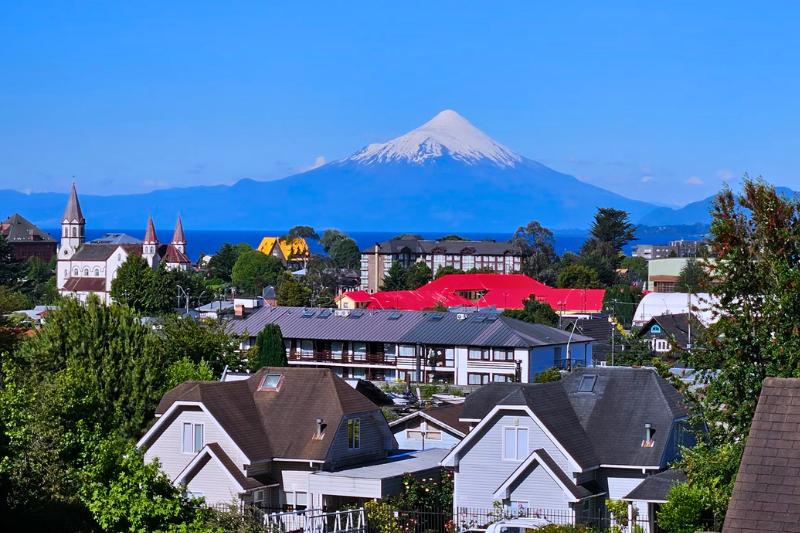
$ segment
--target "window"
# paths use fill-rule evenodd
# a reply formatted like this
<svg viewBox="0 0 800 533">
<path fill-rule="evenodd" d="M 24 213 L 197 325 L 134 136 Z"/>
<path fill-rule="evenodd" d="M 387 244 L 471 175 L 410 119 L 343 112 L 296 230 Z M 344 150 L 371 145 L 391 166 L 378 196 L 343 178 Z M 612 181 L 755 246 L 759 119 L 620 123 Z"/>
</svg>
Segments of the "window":
<svg viewBox="0 0 800 533">
<path fill-rule="evenodd" d="M 73 275 L 77 277 L 78 275 L 79 277 L 79 270 L 78 268 L 74 268 L 73 271 Z"/>
<path fill-rule="evenodd" d="M 658 352 L 666 352 L 670 351 L 670 347 L 668 341 L 664 339 L 653 339 L 653 349 Z"/>
<path fill-rule="evenodd" d="M 484 385 L 489 383 L 489 379 L 490 375 L 481 373 L 467 373 L 467 381 L 469 385 Z"/>
<path fill-rule="evenodd" d="M 313 341 L 309 340 L 305 340 L 301 341 L 301 354 L 304 356 L 312 356 L 313 354 Z"/>
<path fill-rule="evenodd" d="M 360 419 L 355 418 L 347 420 L 348 445 L 348 449 L 360 449 Z"/>
<path fill-rule="evenodd" d="M 502 349 L 494 349 L 493 352 L 494 352 L 493 357 L 495 361 L 514 361 L 514 349 L 506 349 L 500 348 Z"/>
<path fill-rule="evenodd" d="M 562 359 L 562 347 L 557 345 L 554 349 L 554 363 L 553 365 L 555 368 L 564 369 L 564 362 Z"/>
<path fill-rule="evenodd" d="M 268 374 L 264 376 L 264 377 L 258 389 L 262 391 L 267 390 L 278 390 L 281 382 L 282 374 Z"/>
<path fill-rule="evenodd" d="M 366 343 L 360 342 L 352 342 L 353 349 L 353 353 L 354 359 L 361 360 L 365 360 L 366 356 Z"/>
<path fill-rule="evenodd" d="M 468 360 L 489 360 L 489 350 L 480 348 L 470 348 L 468 354 Z"/>
<path fill-rule="evenodd" d="M 445 351 L 445 366 L 448 367 L 454 367 L 455 352 L 455 348 L 446 348 Z"/>
<path fill-rule="evenodd" d="M 415 357 L 415 347 L 412 345 L 399 345 L 399 357 Z"/>
<path fill-rule="evenodd" d="M 523 461 L 528 455 L 528 428 L 524 427 L 504 427 L 503 450 L 503 460 Z"/>
<path fill-rule="evenodd" d="M 657 324 L 653 324 L 655 325 L 651 326 L 650 331 L 652 333 L 657 334 L 662 332 L 661 326 Z"/>
<path fill-rule="evenodd" d="M 592 392 L 595 385 L 597 379 L 597 375 L 585 375 L 582 376 L 578 386 L 578 392 Z"/>
<path fill-rule="evenodd" d="M 304 511 L 307 507 L 307 492 L 285 492 L 285 498 L 286 502 L 282 509 L 287 512 L 296 511 Z"/>
<path fill-rule="evenodd" d="M 188 423 L 183 423 L 183 430 L 182 447 L 183 453 L 197 453 L 203 447 L 204 433 L 204 428 L 203 424 L 194 424 L 186 422 Z"/>
<path fill-rule="evenodd" d="M 397 346 L 394 344 L 389 344 L 387 343 L 383 345 L 384 351 L 384 358 L 387 360 L 393 360 L 396 358 Z"/>
<path fill-rule="evenodd" d="M 99 277 L 100 276 L 100 272 L 99 268 L 95 268 L 94 271 L 94 275 L 95 277 Z"/>
<path fill-rule="evenodd" d="M 513 382 L 513 376 L 509 375 L 499 374 L 495 374 L 492 376 L 494 382 Z"/>
<path fill-rule="evenodd" d="M 331 343 L 331 351 L 332 355 L 339 357 L 341 357 L 343 352 L 343 344 L 344 343 L 335 341 Z"/>
</svg>

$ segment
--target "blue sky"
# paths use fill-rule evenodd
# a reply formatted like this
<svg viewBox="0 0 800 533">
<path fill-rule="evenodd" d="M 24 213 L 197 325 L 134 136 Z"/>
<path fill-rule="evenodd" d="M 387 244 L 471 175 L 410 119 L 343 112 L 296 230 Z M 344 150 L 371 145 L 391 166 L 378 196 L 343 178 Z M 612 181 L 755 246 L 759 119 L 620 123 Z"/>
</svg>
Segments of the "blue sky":
<svg viewBox="0 0 800 533">
<path fill-rule="evenodd" d="M 192 2 L 17 2 L 3 5 L 0 23 L 0 188 L 63 192 L 75 174 L 82 192 L 107 194 L 137 192 L 163 187 L 236 182 L 240 178 L 275 179 L 346 155 L 371 142 L 384 141 L 416 127 L 444 108 L 455 109 L 491 136 L 520 153 L 587 181 L 636 198 L 678 205 L 704 197 L 745 172 L 800 190 L 800 32 L 795 31 L 800 8 L 797 2 L 443 2 Z"/>
</svg>

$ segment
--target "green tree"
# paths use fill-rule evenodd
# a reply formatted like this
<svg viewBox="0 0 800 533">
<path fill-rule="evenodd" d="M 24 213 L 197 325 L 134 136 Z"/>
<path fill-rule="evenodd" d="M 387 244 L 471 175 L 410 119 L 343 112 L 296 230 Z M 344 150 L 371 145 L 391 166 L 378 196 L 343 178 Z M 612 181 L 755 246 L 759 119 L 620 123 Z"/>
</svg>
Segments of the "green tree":
<svg viewBox="0 0 800 533">
<path fill-rule="evenodd" d="M 701 488 L 683 483 L 672 486 L 668 493 L 668 501 L 662 505 L 657 514 L 657 522 L 660 528 L 673 533 L 694 533 L 705 529 L 707 524 L 703 521 L 705 506 Z"/>
<path fill-rule="evenodd" d="M 563 288 L 594 288 L 599 286 L 599 281 L 597 271 L 588 266 L 580 264 L 575 264 L 567 267 L 561 270 L 558 276 L 557 282 L 557 286 Z"/>
<path fill-rule="evenodd" d="M 544 383 L 561 380 L 561 373 L 559 369 L 553 367 L 538 373 L 534 375 L 534 383 Z"/>
<path fill-rule="evenodd" d="M 444 241 L 463 241 L 468 240 L 456 234 L 451 234 L 444 236 L 437 240 Z"/>
<path fill-rule="evenodd" d="M 319 242 L 323 249 L 326 253 L 330 254 L 332 247 L 338 242 L 345 239 L 349 238 L 346 234 L 336 229 L 325 229 L 319 241 Z"/>
<path fill-rule="evenodd" d="M 438 269 L 435 274 L 434 279 L 437 279 L 445 275 L 456 274 L 464 274 L 463 270 L 457 269 L 451 266 L 443 266 Z"/>
<path fill-rule="evenodd" d="M 626 279 L 631 283 L 639 284 L 640 285 L 648 279 L 648 264 L 647 260 L 641 257 L 625 257 L 620 264 L 620 268 L 627 269 Z"/>
<path fill-rule="evenodd" d="M 346 236 L 333 243 L 329 250 L 329 254 L 334 263 L 337 268 L 357 269 L 360 268 L 361 254 L 357 244 L 352 238 Z"/>
<path fill-rule="evenodd" d="M 413 290 L 418 288 L 428 283 L 432 280 L 432 276 L 431 271 L 427 264 L 422 262 L 415 262 L 406 270 L 406 282 L 405 284 L 406 288 Z"/>
<path fill-rule="evenodd" d="M 210 259 L 208 265 L 208 271 L 212 278 L 228 283 L 232 282 L 232 274 L 234 266 L 240 254 L 243 252 L 252 250 L 252 247 L 244 243 L 236 245 L 225 243 L 220 248 Z"/>
<path fill-rule="evenodd" d="M 210 381 L 214 379 L 215 374 L 210 365 L 202 358 L 197 364 L 187 357 L 185 357 L 172 363 L 166 370 L 166 384 L 167 388 L 172 388 L 187 381 Z"/>
<path fill-rule="evenodd" d="M 292 227 L 288 230 L 286 237 L 290 240 L 299 238 L 315 240 L 319 240 L 319 236 L 313 227 L 304 225 L 300 225 Z"/>
<path fill-rule="evenodd" d="M 283 265 L 277 257 L 266 255 L 256 250 L 249 250 L 239 254 L 232 272 L 232 282 L 244 293 L 250 295 L 259 295 L 264 287 L 276 285 L 279 275 L 285 270 Z"/>
<path fill-rule="evenodd" d="M 153 306 L 151 288 L 153 284 L 154 272 L 150 267 L 145 259 L 138 255 L 131 254 L 122 265 L 118 268 L 116 276 L 112 282 L 110 293 L 115 302 L 128 306 L 141 313 L 149 313 Z"/>
<path fill-rule="evenodd" d="M 407 270 L 400 262 L 394 261 L 389 270 L 385 273 L 383 282 L 381 288 L 382 291 L 388 291 L 405 290 L 407 281 Z"/>
<path fill-rule="evenodd" d="M 614 316 L 619 324 L 626 328 L 631 328 L 632 320 L 639 302 L 642 298 L 643 294 L 640 288 L 635 286 L 620 284 L 606 289 L 603 301 L 603 312 L 608 314 Z"/>
<path fill-rule="evenodd" d="M 21 273 L 21 265 L 17 262 L 12 260 L 12 254 L 11 247 L 8 243 L 4 235 L 0 235 L 0 285 L 12 286 L 12 285 L 16 284 Z"/>
<path fill-rule="evenodd" d="M 239 366 L 239 358 L 236 352 L 239 346 L 241 339 L 226 332 L 225 327 L 222 323 L 210 320 L 201 320 L 197 321 L 175 315 L 167 315 L 161 321 L 160 327 L 155 333 L 161 340 L 160 346 L 165 350 L 169 350 L 173 359 L 178 360 L 186 358 L 195 364 L 206 362 L 216 375 L 220 374 L 226 365 L 235 368 Z"/>
<path fill-rule="evenodd" d="M 557 258 L 554 248 L 554 237 L 552 231 L 544 227 L 538 221 L 531 221 L 524 227 L 519 227 L 512 237 L 512 244 L 523 256 L 522 273 L 547 284 L 553 284 L 556 280 L 556 272 Z"/>
<path fill-rule="evenodd" d="M 693 293 L 702 292 L 708 284 L 709 278 L 703 265 L 695 259 L 689 259 L 681 270 L 675 288 L 676 291 L 681 292 Z"/>
<path fill-rule="evenodd" d="M 558 316 L 551 307 L 547 304 L 536 300 L 534 295 L 524 301 L 524 308 L 521 310 L 516 310 L 508 309 L 503 312 L 503 315 L 527 322 L 555 326 L 558 324 Z"/>
<path fill-rule="evenodd" d="M 276 291 L 277 300 L 279 305 L 286 306 L 306 307 L 310 305 L 311 290 L 289 273 L 284 273 L 281 278 L 280 282 Z"/>
<path fill-rule="evenodd" d="M 601 243 L 608 243 L 615 252 L 619 254 L 627 243 L 636 239 L 635 232 L 635 227 L 630 221 L 628 213 L 622 210 L 611 208 L 599 208 L 591 227 L 590 232 L 591 239 Z"/>
<path fill-rule="evenodd" d="M 268 324 L 256 337 L 255 345 L 252 352 L 251 361 L 251 368 L 254 372 L 261 368 L 268 367 L 283 367 L 288 366 L 288 362 L 286 354 L 286 350 L 280 328 L 277 324 Z"/>
<path fill-rule="evenodd" d="M 28 300 L 24 294 L 15 291 L 5 286 L 0 285 L 0 315 L 5 315 L 14 311 L 25 309 L 29 304 Z"/>
</svg>

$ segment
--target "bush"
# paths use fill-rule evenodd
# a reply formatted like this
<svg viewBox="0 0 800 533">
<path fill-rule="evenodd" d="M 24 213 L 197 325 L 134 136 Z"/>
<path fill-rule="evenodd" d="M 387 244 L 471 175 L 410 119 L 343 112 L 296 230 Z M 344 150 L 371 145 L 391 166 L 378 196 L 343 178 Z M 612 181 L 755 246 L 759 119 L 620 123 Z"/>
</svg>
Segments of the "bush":
<svg viewBox="0 0 800 533">
<path fill-rule="evenodd" d="M 698 488 L 682 482 L 672 487 L 668 494 L 667 503 L 663 504 L 657 515 L 657 522 L 660 527 L 672 533 L 693 533 L 703 528 L 703 514 L 706 507 L 702 490 Z"/>
<path fill-rule="evenodd" d="M 534 383 L 544 383 L 561 380 L 561 373 L 557 368 L 553 367 L 538 373 L 534 375 Z"/>
<path fill-rule="evenodd" d="M 400 530 L 399 522 L 395 514 L 395 508 L 386 502 L 374 500 L 365 503 L 364 506 L 368 527 L 370 532 L 381 533 L 394 533 Z"/>
</svg>

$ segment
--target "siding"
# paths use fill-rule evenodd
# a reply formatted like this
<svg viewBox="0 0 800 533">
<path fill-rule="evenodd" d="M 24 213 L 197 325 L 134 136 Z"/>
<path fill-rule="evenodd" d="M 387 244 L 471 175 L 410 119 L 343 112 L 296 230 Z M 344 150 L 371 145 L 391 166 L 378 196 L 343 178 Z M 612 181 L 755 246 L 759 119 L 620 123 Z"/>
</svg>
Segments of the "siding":
<svg viewBox="0 0 800 533">
<path fill-rule="evenodd" d="M 492 508 L 493 493 L 521 463 L 517 461 L 502 461 L 502 432 L 504 426 L 514 426 L 516 421 L 520 427 L 529 427 L 529 453 L 540 448 L 544 449 L 569 476 L 572 471 L 569 461 L 544 432 L 529 416 L 521 415 L 497 415 L 484 434 L 468 445 L 462 451 L 456 478 L 456 499 L 454 506 L 459 507 Z"/>
<path fill-rule="evenodd" d="M 405 432 L 409 429 L 419 429 L 419 419 L 415 419 L 392 427 L 392 431 L 398 444 L 399 449 L 408 450 L 422 450 L 423 439 L 408 439 Z M 436 430 L 442 432 L 442 437 L 440 441 L 425 439 L 425 449 L 451 449 L 460 442 L 461 438 L 450 433 L 437 424 L 427 421 L 427 426 L 428 430 Z"/>
<path fill-rule="evenodd" d="M 396 443 L 380 410 L 375 412 L 352 415 L 342 418 L 328 453 L 326 461 L 326 469 L 337 469 L 364 462 L 372 461 L 384 458 L 387 454 L 387 450 L 395 448 Z M 347 419 L 360 418 L 360 449 L 348 449 Z"/>
<path fill-rule="evenodd" d="M 645 479 L 647 475 L 642 473 L 641 470 L 609 469 L 603 469 L 599 477 L 602 484 L 608 488 L 608 498 L 616 500 L 620 499 L 629 493 Z"/>
<path fill-rule="evenodd" d="M 205 498 L 205 502 L 212 505 L 222 503 L 230 503 L 238 500 L 238 495 L 241 489 L 232 481 L 230 476 L 219 463 L 216 459 L 211 458 L 205 462 L 196 473 L 194 477 L 188 482 L 187 487 L 188 491 L 202 494 Z"/>
<path fill-rule="evenodd" d="M 528 508 L 559 511 L 567 511 L 571 509 L 570 504 L 562 489 L 544 468 L 540 466 L 536 466 L 529 470 L 523 480 L 516 487 L 512 487 L 511 500 L 528 502 Z"/>
<path fill-rule="evenodd" d="M 235 464 L 240 468 L 249 461 L 237 451 L 233 442 L 221 428 L 204 411 L 183 409 L 156 438 L 152 445 L 145 452 L 145 460 L 150 461 L 156 457 L 159 461 L 162 469 L 173 481 L 177 476 L 193 458 L 195 454 L 183 454 L 182 449 L 182 423 L 187 422 L 204 424 L 204 445 L 213 442 L 218 443 Z"/>
</svg>

